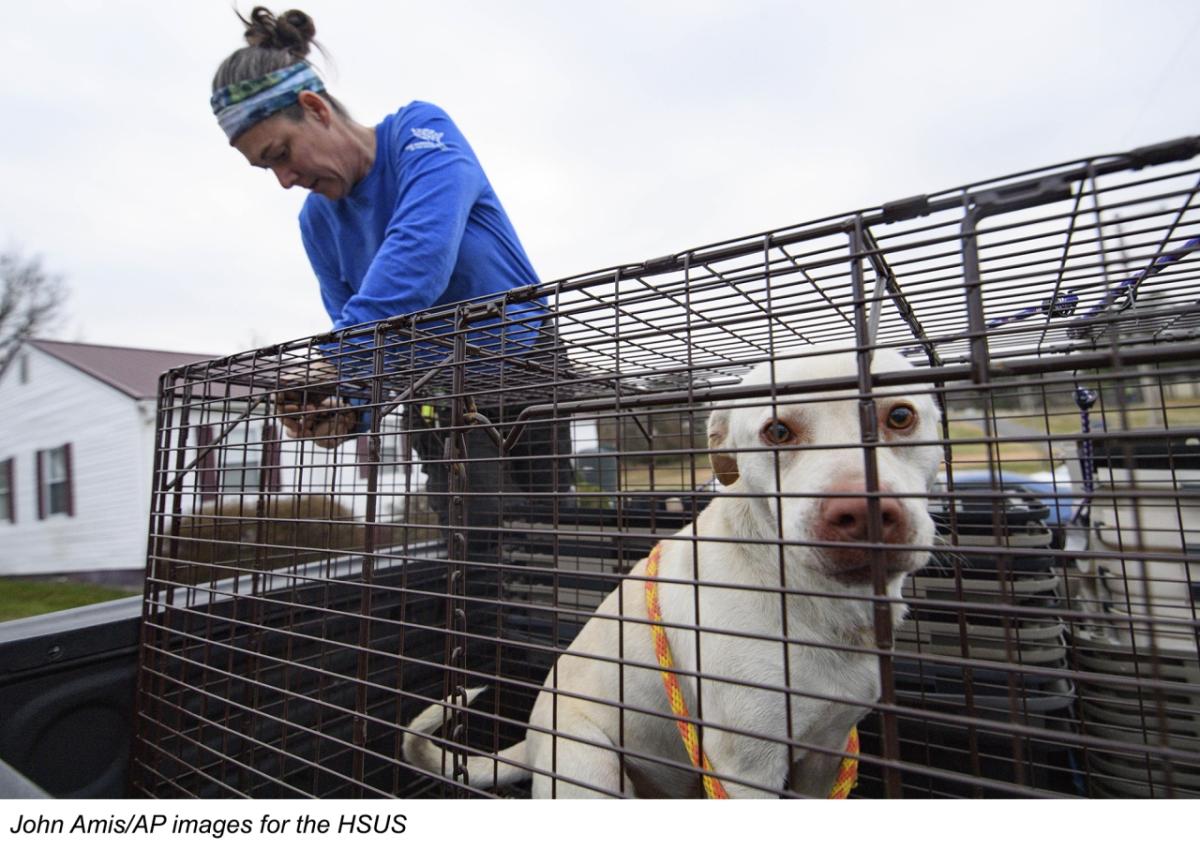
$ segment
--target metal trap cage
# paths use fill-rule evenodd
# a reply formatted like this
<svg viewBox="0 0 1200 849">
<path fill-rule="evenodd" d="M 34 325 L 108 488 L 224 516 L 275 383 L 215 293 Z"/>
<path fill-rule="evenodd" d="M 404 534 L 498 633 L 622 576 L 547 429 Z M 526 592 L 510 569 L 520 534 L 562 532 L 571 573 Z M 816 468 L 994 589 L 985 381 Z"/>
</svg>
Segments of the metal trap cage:
<svg viewBox="0 0 1200 849">
<path fill-rule="evenodd" d="M 857 796 L 1200 797 L 1200 674 L 1197 625 L 1200 465 L 1200 138 L 1032 171 L 424 313 L 181 368 L 162 376 L 133 764 L 133 791 L 153 797 L 700 795 L 712 776 L 732 795 L 822 796 L 852 726 L 858 729 Z M 661 672 L 666 664 L 705 760 L 690 757 Z M 670 661 L 656 647 L 650 586 L 657 589 Z M 650 552 L 663 571 L 647 581 Z"/>
</svg>

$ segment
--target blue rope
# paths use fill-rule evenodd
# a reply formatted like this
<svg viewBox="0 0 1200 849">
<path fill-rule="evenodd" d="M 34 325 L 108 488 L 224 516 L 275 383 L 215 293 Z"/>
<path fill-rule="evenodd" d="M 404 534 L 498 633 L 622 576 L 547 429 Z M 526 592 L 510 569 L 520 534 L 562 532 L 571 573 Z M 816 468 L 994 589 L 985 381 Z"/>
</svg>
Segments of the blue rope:
<svg viewBox="0 0 1200 849">
<path fill-rule="evenodd" d="M 1106 293 L 1105 297 L 1087 311 L 1078 321 L 1083 322 L 1106 310 L 1111 306 L 1123 295 L 1128 292 L 1131 296 L 1136 295 L 1136 289 L 1144 280 L 1176 262 L 1200 246 L 1200 236 L 1187 241 L 1176 253 L 1159 255 L 1145 268 L 1139 273 L 1120 282 Z"/>
<path fill-rule="evenodd" d="M 1096 391 L 1083 387 L 1077 387 L 1075 391 L 1075 401 L 1080 410 L 1081 430 L 1083 437 L 1079 442 L 1079 457 L 1085 495 L 1071 521 L 1073 525 L 1088 524 L 1090 517 L 1090 502 L 1094 489 L 1095 468 L 1092 441 L 1087 435 L 1091 433 L 1090 422 L 1090 411 L 1099 397 Z"/>
<path fill-rule="evenodd" d="M 1177 252 L 1159 255 L 1145 268 L 1136 274 L 1118 283 L 1106 292 L 1103 298 L 1091 307 L 1071 325 L 1079 326 L 1108 309 L 1126 293 L 1135 295 L 1137 287 L 1149 277 L 1183 258 L 1188 254 L 1200 247 L 1200 236 L 1187 241 Z M 1046 299 L 1040 305 L 1028 307 L 1010 315 L 989 320 L 985 325 L 988 330 L 1010 323 L 1043 314 L 1053 318 L 1068 317 L 1073 314 L 1081 299 L 1077 291 L 1068 291 Z"/>
</svg>

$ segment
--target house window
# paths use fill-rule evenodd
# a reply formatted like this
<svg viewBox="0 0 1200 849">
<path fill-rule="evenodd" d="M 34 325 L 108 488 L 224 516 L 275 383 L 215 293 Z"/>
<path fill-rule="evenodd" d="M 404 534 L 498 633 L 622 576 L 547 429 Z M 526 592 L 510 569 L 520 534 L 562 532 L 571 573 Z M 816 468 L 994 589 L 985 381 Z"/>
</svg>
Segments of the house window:
<svg viewBox="0 0 1200 849">
<path fill-rule="evenodd" d="M 0 521 L 7 521 L 13 524 L 16 520 L 15 509 L 14 462 L 12 457 L 0 462 Z"/>
<path fill-rule="evenodd" d="M 262 462 L 262 445 L 261 438 L 248 423 L 241 423 L 228 432 L 222 446 L 220 469 L 220 491 L 223 495 L 253 493 L 259 489 L 260 473 Z"/>
<path fill-rule="evenodd" d="M 19 360 L 19 382 L 23 385 L 29 383 L 30 375 L 29 362 L 29 358 L 28 354 L 22 354 Z"/>
<path fill-rule="evenodd" d="M 39 518 L 57 514 L 74 515 L 71 467 L 71 447 L 69 443 L 58 447 L 37 452 L 39 504 Z"/>
<path fill-rule="evenodd" d="M 219 496 L 238 495 L 257 492 L 260 486 L 265 440 L 252 439 L 252 433 L 249 427 L 243 423 L 224 433 L 221 445 L 214 445 L 217 431 L 210 425 L 202 425 L 196 428 L 197 447 L 201 455 L 197 466 L 199 474 L 198 482 L 202 501 L 213 501 Z M 273 480 L 268 474 L 267 488 L 271 488 Z M 267 437 L 271 437 L 271 431 L 265 428 Z"/>
</svg>

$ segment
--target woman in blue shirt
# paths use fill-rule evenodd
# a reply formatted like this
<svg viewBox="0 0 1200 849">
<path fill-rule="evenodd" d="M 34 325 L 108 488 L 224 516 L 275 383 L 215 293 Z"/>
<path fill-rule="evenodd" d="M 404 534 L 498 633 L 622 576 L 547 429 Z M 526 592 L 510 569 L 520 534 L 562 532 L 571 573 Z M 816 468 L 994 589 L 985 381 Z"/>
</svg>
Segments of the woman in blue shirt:
<svg viewBox="0 0 1200 849">
<path fill-rule="evenodd" d="M 301 212 L 301 232 L 307 253 L 320 282 L 322 297 L 335 329 L 503 291 L 537 282 L 537 277 L 502 206 L 466 140 L 443 110 L 429 103 L 413 102 L 383 120 L 373 131 L 374 162 L 346 194 L 330 199 L 343 188 L 332 179 L 330 195 L 324 194 L 326 181 L 319 177 Z M 315 100 L 312 115 L 335 114 L 317 95 L 308 93 L 303 98 Z"/>
<path fill-rule="evenodd" d="M 300 216 L 302 238 L 335 330 L 536 283 L 538 279 L 513 227 L 467 141 L 444 111 L 429 103 L 412 102 L 373 128 L 357 123 L 327 91 L 306 60 L 316 30 L 307 14 L 292 10 L 278 18 L 257 6 L 246 23 L 249 46 L 236 51 L 221 64 L 213 80 L 212 106 L 231 143 L 254 166 L 271 170 L 286 190 L 298 185 L 310 191 Z"/>
<path fill-rule="evenodd" d="M 507 216 L 469 144 L 445 112 L 431 104 L 414 101 L 372 128 L 356 122 L 339 102 L 330 95 L 305 58 L 314 44 L 315 26 L 308 15 L 295 9 L 277 17 L 257 6 L 245 22 L 248 46 L 235 51 L 220 65 L 213 79 L 211 105 L 230 143 L 254 166 L 271 170 L 285 190 L 297 186 L 310 190 L 300 216 L 301 236 L 334 331 L 481 296 L 492 296 L 537 282 L 537 276 Z M 276 409 L 289 435 L 329 448 L 363 427 L 364 418 L 332 396 L 309 403 L 299 394 L 287 397 Z M 504 473 L 498 463 L 472 463 L 468 491 L 479 493 L 510 491 L 516 489 L 544 493 L 570 489 L 568 461 L 529 462 L 516 475 L 511 458 Z M 447 480 L 436 422 L 428 420 L 428 432 L 415 438 L 434 492 L 446 492 Z M 570 448 L 565 426 L 545 426 L 528 433 L 523 453 L 566 454 Z M 496 456 L 491 440 L 479 429 L 468 434 L 468 457 Z M 478 496 L 471 524 L 498 519 Z M 445 519 L 443 498 L 434 506 Z"/>
</svg>

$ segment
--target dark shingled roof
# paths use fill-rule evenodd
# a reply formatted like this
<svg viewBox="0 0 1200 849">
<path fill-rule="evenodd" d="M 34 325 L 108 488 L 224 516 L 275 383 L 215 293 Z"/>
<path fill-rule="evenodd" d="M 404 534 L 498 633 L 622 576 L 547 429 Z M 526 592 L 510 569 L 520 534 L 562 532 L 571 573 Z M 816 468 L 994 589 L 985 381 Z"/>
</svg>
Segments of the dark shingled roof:
<svg viewBox="0 0 1200 849">
<path fill-rule="evenodd" d="M 156 398 L 158 394 L 158 378 L 165 371 L 178 366 L 217 358 L 210 354 L 189 353 L 30 339 L 29 345 L 74 367 L 136 399 Z"/>
</svg>

